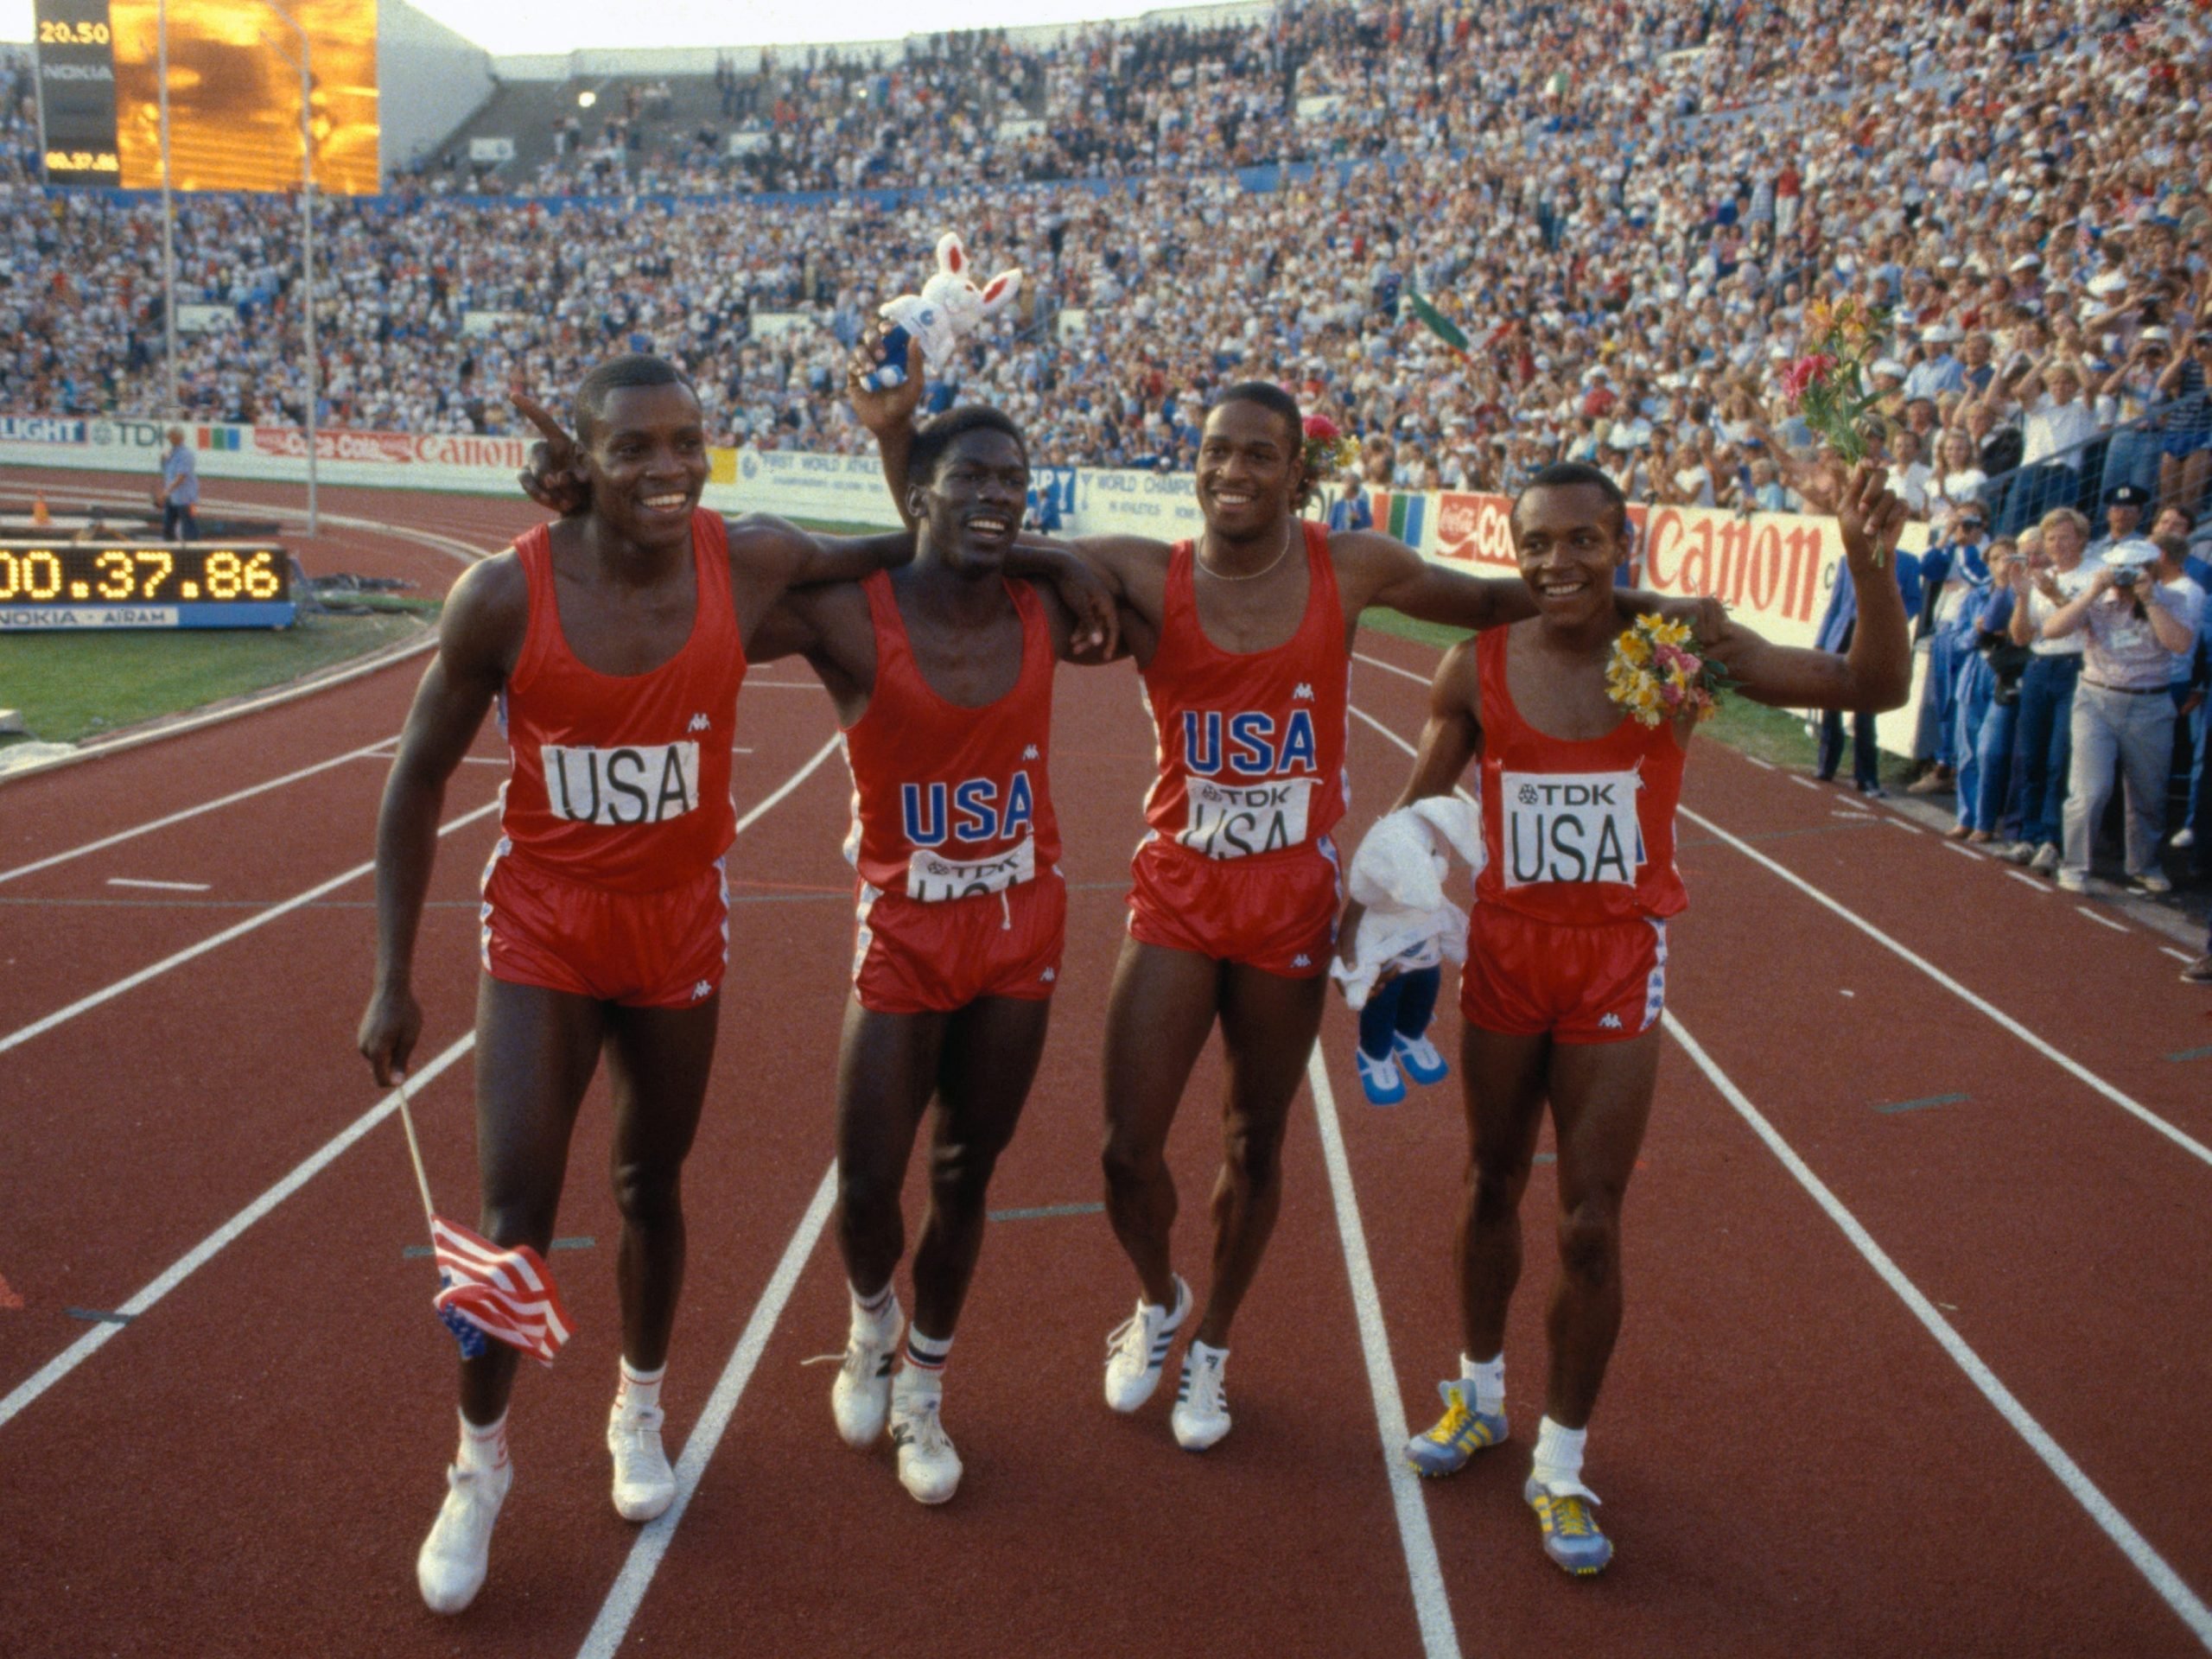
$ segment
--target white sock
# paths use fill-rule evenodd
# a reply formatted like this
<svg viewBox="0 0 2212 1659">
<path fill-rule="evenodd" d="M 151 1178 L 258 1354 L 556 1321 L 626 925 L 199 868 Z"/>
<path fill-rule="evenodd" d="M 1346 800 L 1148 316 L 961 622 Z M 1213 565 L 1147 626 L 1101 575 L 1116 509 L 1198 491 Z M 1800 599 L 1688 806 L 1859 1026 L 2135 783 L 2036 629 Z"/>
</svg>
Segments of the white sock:
<svg viewBox="0 0 2212 1659">
<path fill-rule="evenodd" d="M 937 1338 L 924 1335 L 918 1327 L 909 1326 L 905 1347 L 904 1363 L 906 1369 L 927 1376 L 941 1376 L 949 1358 L 953 1338 Z"/>
<path fill-rule="evenodd" d="M 660 1389 L 667 1370 L 666 1364 L 650 1372 L 635 1370 L 626 1357 L 621 1360 L 616 1403 L 627 1415 L 637 1416 L 658 1408 Z"/>
<path fill-rule="evenodd" d="M 1211 1360 L 1217 1365 L 1228 1357 L 1230 1351 L 1225 1348 L 1217 1348 L 1194 1338 L 1187 1346 L 1185 1363 L 1186 1369 L 1205 1360 Z"/>
<path fill-rule="evenodd" d="M 1587 1429 L 1567 1429 L 1546 1415 L 1541 1421 L 1534 1457 L 1533 1477 L 1542 1485 L 1567 1484 L 1580 1489 Z"/>
<path fill-rule="evenodd" d="M 455 1463 L 463 1472 L 492 1472 L 508 1462 L 506 1428 L 508 1415 L 504 1412 L 493 1424 L 480 1427 L 469 1421 L 464 1414 L 460 1417 L 460 1440 Z"/>
<path fill-rule="evenodd" d="M 1477 1363 L 1463 1354 L 1461 1357 L 1461 1377 L 1473 1384 L 1475 1410 L 1484 1414 L 1495 1414 L 1503 1412 L 1504 1367 L 1502 1351 L 1497 1357 L 1487 1362 Z"/>
<path fill-rule="evenodd" d="M 895 1301 L 893 1284 L 887 1280 L 884 1286 L 874 1295 L 865 1295 L 848 1283 L 855 1321 L 877 1325 L 884 1325 Z"/>
</svg>

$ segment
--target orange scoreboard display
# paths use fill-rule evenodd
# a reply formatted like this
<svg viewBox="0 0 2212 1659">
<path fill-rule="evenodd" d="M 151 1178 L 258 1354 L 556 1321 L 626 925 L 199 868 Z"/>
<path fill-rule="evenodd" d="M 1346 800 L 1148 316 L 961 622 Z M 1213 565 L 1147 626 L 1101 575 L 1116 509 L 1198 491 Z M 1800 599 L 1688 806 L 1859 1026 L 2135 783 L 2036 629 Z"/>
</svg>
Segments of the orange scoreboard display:
<svg viewBox="0 0 2212 1659">
<path fill-rule="evenodd" d="M 336 194 L 374 194 L 380 188 L 377 58 L 377 0 L 290 0 L 280 5 L 252 0 L 167 0 L 171 182 L 181 190 L 281 191 L 297 188 L 301 176 L 299 39 L 282 19 L 289 17 L 308 36 L 312 77 L 309 111 L 318 189 Z M 159 0 L 35 0 L 43 139 L 48 182 L 160 188 Z"/>
</svg>

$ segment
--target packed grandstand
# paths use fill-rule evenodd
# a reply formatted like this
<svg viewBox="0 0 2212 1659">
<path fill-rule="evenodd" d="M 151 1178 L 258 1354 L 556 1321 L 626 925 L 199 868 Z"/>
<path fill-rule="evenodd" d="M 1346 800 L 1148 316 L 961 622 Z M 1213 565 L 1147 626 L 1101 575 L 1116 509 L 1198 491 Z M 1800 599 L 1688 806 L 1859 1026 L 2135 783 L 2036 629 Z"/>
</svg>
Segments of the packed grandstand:
<svg viewBox="0 0 2212 1659">
<path fill-rule="evenodd" d="M 1040 462 L 1185 467 L 1210 387 L 1253 375 L 1281 379 L 1364 441 L 1369 478 L 1405 487 L 1502 489 L 1555 457 L 1596 459 L 1641 499 L 1747 507 L 1823 504 L 1806 431 L 1778 394 L 1814 299 L 1854 292 L 1885 310 L 1892 334 L 1874 368 L 1903 438 L 1893 458 L 1923 513 L 2027 467 L 2007 517 L 2016 523 L 2063 500 L 2091 507 L 2122 477 L 2193 504 L 2212 467 L 2212 414 L 2196 334 L 2207 287 L 2207 20 L 2183 4 L 1578 0 L 1522 6 L 1290 4 L 1231 23 L 1089 26 L 1040 48 L 987 34 L 912 39 L 900 54 L 789 49 L 708 74 L 503 89 L 376 196 L 321 204 L 322 424 L 383 430 L 507 432 L 510 383 L 557 395 L 600 357 L 635 345 L 676 357 L 696 376 L 715 437 L 736 446 L 855 452 L 865 446 L 841 396 L 848 353 L 880 300 L 918 284 L 940 230 L 957 227 L 984 266 L 1025 270 L 1018 306 L 933 375 L 932 401 L 989 399 L 1023 421 Z M 39 190 L 33 82 L 24 60 L 8 62 L 0 181 L 0 406 L 59 414 L 165 414 L 159 204 L 141 195 Z M 179 301 L 220 314 L 180 340 L 180 412 L 207 420 L 301 419 L 296 205 L 279 197 L 190 195 L 177 213 Z M 1416 292 L 1465 331 L 1462 353 L 1415 320 Z M 510 137 L 502 162 L 467 160 L 487 123 Z"/>
</svg>

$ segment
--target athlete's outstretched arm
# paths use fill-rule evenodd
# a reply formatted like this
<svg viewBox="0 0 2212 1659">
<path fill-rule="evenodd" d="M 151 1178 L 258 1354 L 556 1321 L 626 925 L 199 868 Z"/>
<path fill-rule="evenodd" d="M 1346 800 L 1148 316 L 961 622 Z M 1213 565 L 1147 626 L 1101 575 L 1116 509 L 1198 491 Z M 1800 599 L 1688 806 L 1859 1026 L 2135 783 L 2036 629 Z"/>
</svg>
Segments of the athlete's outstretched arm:
<svg viewBox="0 0 2212 1659">
<path fill-rule="evenodd" d="M 1332 550 L 1347 579 L 1346 606 L 1388 607 L 1416 619 L 1478 632 L 1536 615 L 1535 601 L 1521 576 L 1481 578 L 1427 559 L 1403 543 L 1376 532 L 1340 532 L 1332 537 Z M 1705 639 L 1717 625 L 1717 613 L 1697 597 L 1664 595 L 1642 589 L 1617 588 L 1614 607 L 1624 625 L 1649 612 L 1691 623 Z"/>
<path fill-rule="evenodd" d="M 1838 516 L 1846 558 L 1857 594 L 1858 619 L 1847 654 L 1782 646 L 1731 620 L 1708 645 L 1709 654 L 1730 672 L 1739 691 L 1753 701 L 1784 708 L 1828 708 L 1877 712 L 1902 707 L 1910 692 L 1911 652 L 1909 626 L 1892 559 L 1907 515 L 1904 503 L 1885 487 L 1885 472 L 1862 465 L 1853 469 L 1842 491 Z"/>
<path fill-rule="evenodd" d="M 381 1086 L 390 1086 L 395 1071 L 404 1071 L 421 1030 L 421 1014 L 411 990 L 412 953 L 434 861 L 446 785 L 472 744 L 493 699 L 505 683 L 527 626 L 528 597 L 525 578 L 511 553 L 483 562 L 465 573 L 450 593 L 440 620 L 440 645 L 417 690 L 385 790 L 378 817 L 375 866 L 378 944 L 374 987 L 359 1030 L 359 1046 Z"/>
</svg>

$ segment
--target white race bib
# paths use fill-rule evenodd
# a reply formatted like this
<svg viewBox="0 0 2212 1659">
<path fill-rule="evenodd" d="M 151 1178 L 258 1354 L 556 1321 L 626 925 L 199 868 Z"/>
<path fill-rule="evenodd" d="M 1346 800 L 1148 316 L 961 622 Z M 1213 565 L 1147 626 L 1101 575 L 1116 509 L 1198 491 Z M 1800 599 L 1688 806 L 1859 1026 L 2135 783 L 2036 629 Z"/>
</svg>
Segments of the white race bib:
<svg viewBox="0 0 2212 1659">
<path fill-rule="evenodd" d="M 543 745 L 539 751 L 550 810 L 556 818 L 613 826 L 658 823 L 688 814 L 700 804 L 700 746 L 696 741 L 671 744 L 626 746 L 605 749 Z"/>
<path fill-rule="evenodd" d="M 1012 849 L 989 860 L 957 863 L 926 849 L 912 854 L 907 868 L 906 890 L 908 897 L 922 902 L 939 902 L 1002 892 L 1013 886 L 1032 881 L 1035 875 L 1034 839 L 1027 836 Z"/>
<path fill-rule="evenodd" d="M 1278 779 L 1245 786 L 1222 785 L 1197 777 L 1186 777 L 1187 826 L 1176 838 L 1180 844 L 1212 859 L 1227 860 L 1276 851 L 1303 843 L 1307 839 L 1309 801 L 1319 779 Z"/>
<path fill-rule="evenodd" d="M 1549 882 L 1602 883 L 1633 886 L 1643 855 L 1636 803 L 1640 778 L 1631 772 L 1590 773 L 1503 773 L 1502 781 L 1504 885 L 1509 888 Z"/>
</svg>

